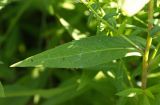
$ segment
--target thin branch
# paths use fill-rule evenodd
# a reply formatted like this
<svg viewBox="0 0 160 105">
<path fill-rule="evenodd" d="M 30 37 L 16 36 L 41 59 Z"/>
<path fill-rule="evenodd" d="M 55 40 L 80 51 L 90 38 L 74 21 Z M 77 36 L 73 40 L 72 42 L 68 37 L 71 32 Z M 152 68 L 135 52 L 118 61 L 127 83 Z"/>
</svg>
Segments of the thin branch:
<svg viewBox="0 0 160 105">
<path fill-rule="evenodd" d="M 147 84 L 147 77 L 148 73 L 149 59 L 149 55 L 152 42 L 152 38 L 149 33 L 153 26 L 153 24 L 149 21 L 153 20 L 153 13 L 154 11 L 153 10 L 154 0 L 150 0 L 149 4 L 148 5 L 148 32 L 146 46 L 145 51 L 143 57 L 143 65 L 142 69 L 143 67 L 142 74 L 142 89 L 145 89 Z"/>
</svg>

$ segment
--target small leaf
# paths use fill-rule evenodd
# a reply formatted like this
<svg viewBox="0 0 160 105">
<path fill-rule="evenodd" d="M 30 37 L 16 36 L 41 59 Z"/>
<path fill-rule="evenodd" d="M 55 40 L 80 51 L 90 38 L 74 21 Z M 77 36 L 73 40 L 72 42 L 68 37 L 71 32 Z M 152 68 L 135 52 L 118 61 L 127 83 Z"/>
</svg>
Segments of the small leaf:
<svg viewBox="0 0 160 105">
<path fill-rule="evenodd" d="M 127 89 L 123 91 L 117 93 L 116 95 L 120 96 L 129 97 L 133 97 L 137 95 L 143 94 L 143 90 L 138 88 L 129 88 L 131 89 Z"/>
<path fill-rule="evenodd" d="M 117 24 L 115 19 L 113 17 L 117 15 L 116 12 L 113 11 L 113 12 L 106 13 L 104 17 L 102 18 L 105 20 L 111 25 L 115 27 L 116 27 L 116 23 Z"/>
<path fill-rule="evenodd" d="M 149 67 L 150 70 L 153 70 L 159 67 L 160 65 L 160 55 L 157 56 L 157 57 L 150 62 Z"/>
<path fill-rule="evenodd" d="M 160 26 L 156 25 L 156 27 L 155 25 L 151 31 L 150 30 L 150 34 L 153 38 L 155 36 L 156 37 L 158 33 L 159 35 L 160 30 Z"/>
<path fill-rule="evenodd" d="M 124 30 L 125 32 L 127 21 L 128 23 L 127 19 L 123 21 L 121 25 L 120 23 L 120 27 L 118 29 L 118 34 L 121 34 L 119 35 L 123 34 Z"/>
</svg>

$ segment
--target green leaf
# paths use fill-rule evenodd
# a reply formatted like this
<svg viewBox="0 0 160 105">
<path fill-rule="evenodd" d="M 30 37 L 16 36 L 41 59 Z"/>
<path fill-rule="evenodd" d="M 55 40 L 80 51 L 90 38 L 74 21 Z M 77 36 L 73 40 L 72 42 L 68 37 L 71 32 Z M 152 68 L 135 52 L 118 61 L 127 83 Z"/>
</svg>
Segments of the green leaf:
<svg viewBox="0 0 160 105">
<path fill-rule="evenodd" d="M 6 93 L 6 97 L 10 97 L 25 96 L 33 96 L 37 94 L 38 95 L 39 95 L 44 98 L 47 98 L 59 95 L 61 95 L 67 92 L 70 92 L 77 89 L 77 84 L 73 84 L 73 85 L 62 87 L 55 88 L 49 89 L 29 89 L 29 88 L 18 85 L 8 86 L 5 87 Z"/>
<path fill-rule="evenodd" d="M 155 99 L 155 98 L 151 91 L 147 89 L 146 88 L 145 93 L 149 98 L 154 99 Z"/>
<path fill-rule="evenodd" d="M 55 68 L 83 68 L 95 66 L 97 65 L 106 63 L 111 61 L 117 59 L 124 57 L 127 53 L 134 52 L 138 51 L 125 39 L 121 37 L 114 37 L 98 36 L 94 36 L 92 37 L 87 38 L 80 40 L 71 42 L 41 53 L 34 56 L 32 56 L 26 59 L 15 64 L 11 65 L 11 67 L 39 67 L 39 66 Z M 135 39 L 139 37 L 130 37 L 129 40 Z"/>
<path fill-rule="evenodd" d="M 2 85 L 0 81 L 0 97 L 5 97 L 4 90 L 4 89 Z"/>
<path fill-rule="evenodd" d="M 150 70 L 153 70 L 159 67 L 160 65 L 160 55 L 156 55 L 158 56 L 150 62 L 149 67 Z"/>
<path fill-rule="evenodd" d="M 105 13 L 107 14 L 102 18 L 105 20 L 111 25 L 114 27 L 116 27 L 116 23 L 117 24 L 115 19 L 113 17 L 117 15 L 116 12 L 112 11 L 114 12 Z"/>
<path fill-rule="evenodd" d="M 139 105 L 151 105 L 149 100 L 147 96 L 145 95 L 141 96 L 139 98 Z"/>
<path fill-rule="evenodd" d="M 128 89 L 127 89 L 117 93 L 116 95 L 120 96 L 129 97 L 133 97 L 137 95 L 143 94 L 143 90 L 138 88 L 130 88 Z"/>
<path fill-rule="evenodd" d="M 122 35 L 124 32 L 125 31 L 127 22 L 128 22 L 128 18 L 126 18 L 122 23 L 121 25 L 120 23 L 120 27 L 118 29 L 118 34 Z"/>
<path fill-rule="evenodd" d="M 151 31 L 150 30 L 150 34 L 153 38 L 155 36 L 156 37 L 158 33 L 159 35 L 160 30 L 160 26 L 156 25 L 156 27 L 155 25 Z"/>
<path fill-rule="evenodd" d="M 160 93 L 159 89 L 160 91 L 160 84 L 159 84 L 152 86 L 147 89 L 153 93 Z"/>
<path fill-rule="evenodd" d="M 155 94 L 155 99 L 154 100 L 150 100 L 150 104 L 153 105 L 160 105 L 160 99 L 159 101 L 160 94 Z"/>
<path fill-rule="evenodd" d="M 127 98 L 125 97 L 120 97 L 117 101 L 116 105 L 125 105 L 127 101 Z"/>
</svg>

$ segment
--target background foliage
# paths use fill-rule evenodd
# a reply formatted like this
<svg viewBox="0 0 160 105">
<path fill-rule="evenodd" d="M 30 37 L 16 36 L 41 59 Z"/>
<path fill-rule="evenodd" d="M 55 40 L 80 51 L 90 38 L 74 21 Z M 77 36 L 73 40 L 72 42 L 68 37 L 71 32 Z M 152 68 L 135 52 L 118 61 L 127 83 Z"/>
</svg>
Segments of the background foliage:
<svg viewBox="0 0 160 105">
<path fill-rule="evenodd" d="M 86 3 L 77 0 L 1 0 L 0 3 L 0 80 L 2 84 L 0 84 L 0 90 L 1 96 L 0 101 L 0 105 L 159 105 L 160 88 L 160 84 L 159 62 L 160 54 L 159 50 L 155 59 L 151 61 L 147 89 L 143 90 L 140 87 L 142 63 L 142 57 L 145 46 L 147 30 L 147 7 L 145 7 L 135 15 L 131 17 L 125 16 L 126 12 L 125 10 L 123 15 L 117 4 L 117 0 L 91 0 Z M 156 45 L 160 43 L 159 30 L 160 30 L 159 25 L 160 10 L 159 1 L 155 0 L 154 19 L 152 22 L 156 26 L 150 32 L 153 39 L 153 44 L 151 50 L 155 51 Z M 21 66 L 21 68 L 10 68 L 9 66 L 30 56 L 34 56 L 18 64 L 11 66 Z M 48 58 L 55 58 L 51 60 Z M 55 46 L 62 45 L 59 47 Z"/>
</svg>

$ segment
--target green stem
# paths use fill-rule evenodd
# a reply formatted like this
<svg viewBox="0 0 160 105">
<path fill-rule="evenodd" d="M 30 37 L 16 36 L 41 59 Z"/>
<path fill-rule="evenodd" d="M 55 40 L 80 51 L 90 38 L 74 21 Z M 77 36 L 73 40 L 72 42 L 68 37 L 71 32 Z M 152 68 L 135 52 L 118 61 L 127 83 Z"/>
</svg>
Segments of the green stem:
<svg viewBox="0 0 160 105">
<path fill-rule="evenodd" d="M 145 89 L 147 84 L 147 79 L 148 71 L 149 57 L 150 50 L 152 42 L 152 38 L 149 34 L 149 31 L 152 29 L 153 25 L 150 21 L 153 19 L 153 8 L 154 2 L 155 1 L 151 0 L 150 1 L 148 5 L 148 33 L 147 38 L 145 51 L 143 57 L 143 62 L 142 69 L 143 67 L 142 72 L 142 89 Z"/>
</svg>

